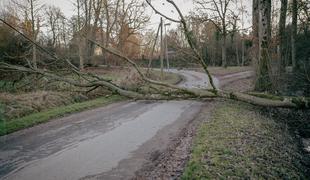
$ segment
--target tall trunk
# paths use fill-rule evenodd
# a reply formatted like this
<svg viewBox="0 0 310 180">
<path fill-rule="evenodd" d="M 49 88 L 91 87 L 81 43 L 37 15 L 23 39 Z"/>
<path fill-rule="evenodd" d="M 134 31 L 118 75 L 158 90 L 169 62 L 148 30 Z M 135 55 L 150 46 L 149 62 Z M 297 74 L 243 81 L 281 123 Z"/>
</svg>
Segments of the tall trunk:
<svg viewBox="0 0 310 180">
<path fill-rule="evenodd" d="M 222 43 L 222 67 L 227 68 L 227 64 L 226 53 L 226 36 L 223 36 Z"/>
<path fill-rule="evenodd" d="M 232 33 L 231 38 L 232 50 L 234 45 L 235 46 L 235 50 L 236 60 L 237 65 L 240 66 L 239 48 L 238 37 L 239 33 L 237 29 L 237 19 L 238 18 L 234 19 L 233 28 L 233 35 Z"/>
<path fill-rule="evenodd" d="M 99 1 L 91 1 L 92 5 L 93 9 L 92 7 L 94 13 L 93 16 L 94 20 L 93 22 L 93 26 L 91 26 L 91 38 L 97 40 L 98 24 L 100 19 L 101 11 L 101 7 L 102 7 L 100 3 L 102 3 L 102 2 L 98 0 Z M 95 51 L 95 44 L 91 43 L 90 50 L 90 55 L 93 56 Z M 90 9 L 91 11 L 91 8 Z"/>
<path fill-rule="evenodd" d="M 271 37 L 271 33 L 270 29 L 271 25 L 270 21 L 271 13 L 271 0 L 259 0 L 258 3 L 259 20 L 258 25 L 259 48 L 259 59 L 257 68 L 257 74 L 255 86 L 255 89 L 259 91 L 265 91 L 272 90 L 272 84 L 271 79 L 269 74 L 270 70 L 270 58 L 269 45 Z"/>
<path fill-rule="evenodd" d="M 78 22 L 77 21 L 78 25 L 78 40 L 77 44 L 78 42 L 79 58 L 79 67 L 81 71 L 84 70 L 84 59 L 83 52 L 84 50 L 83 45 L 84 43 L 83 38 L 81 34 L 82 33 L 80 16 L 80 0 L 77 0 L 77 4 L 78 16 L 77 18 Z"/>
<path fill-rule="evenodd" d="M 106 27 L 105 42 L 105 47 L 109 47 L 110 33 L 111 28 L 110 21 L 111 23 L 110 18 L 109 5 L 107 0 L 105 0 L 104 3 L 106 23 Z M 104 51 L 104 57 L 106 64 L 107 66 L 109 62 L 108 59 L 108 53 Z"/>
<path fill-rule="evenodd" d="M 286 36 L 286 25 L 287 7 L 287 0 L 281 0 L 281 9 L 279 25 L 279 30 L 280 48 L 280 56 L 279 67 L 280 73 L 284 73 L 285 72 L 286 62 L 286 49 L 287 45 Z"/>
<path fill-rule="evenodd" d="M 30 0 L 31 10 L 30 8 L 31 13 L 32 29 L 32 39 L 35 43 L 36 41 L 36 35 L 35 26 L 34 13 L 34 9 L 33 0 Z M 35 45 L 33 45 L 32 48 L 32 55 L 33 57 L 32 58 L 33 66 L 36 70 L 37 66 L 37 49 Z"/>
<path fill-rule="evenodd" d="M 297 19 L 298 13 L 297 0 L 292 0 L 292 24 L 291 41 L 291 47 L 292 61 L 293 69 L 296 70 L 298 66 L 297 67 L 296 54 L 296 44 L 297 28 Z"/>
<path fill-rule="evenodd" d="M 226 33 L 225 20 L 223 20 L 223 26 L 222 41 L 222 67 L 227 68 L 227 64 L 226 49 L 226 38 L 227 34 Z"/>
<path fill-rule="evenodd" d="M 164 52 L 163 48 L 164 50 L 163 37 L 163 20 L 161 17 L 161 22 L 160 37 L 160 58 L 161 74 L 161 81 L 163 81 L 164 72 L 163 71 L 164 65 L 164 61 L 163 63 L 164 59 Z"/>
<path fill-rule="evenodd" d="M 243 38 L 242 39 L 242 61 L 241 65 L 244 66 L 245 64 L 245 42 Z"/>
<path fill-rule="evenodd" d="M 239 50 L 239 49 L 237 37 L 238 32 L 237 34 L 236 32 L 235 39 L 235 44 L 236 58 L 237 65 L 240 66 Z"/>
<path fill-rule="evenodd" d="M 259 0 L 253 0 L 253 7 L 252 11 L 253 11 L 252 21 L 253 33 L 253 41 L 252 58 L 253 58 L 252 61 L 255 65 L 257 68 L 258 64 L 259 60 L 258 61 L 259 53 L 259 35 L 258 33 L 259 29 L 258 25 L 259 19 Z"/>
<path fill-rule="evenodd" d="M 66 20 L 62 19 L 62 35 L 64 43 L 65 50 L 67 47 L 66 33 L 65 25 L 66 26 L 64 21 Z"/>
</svg>

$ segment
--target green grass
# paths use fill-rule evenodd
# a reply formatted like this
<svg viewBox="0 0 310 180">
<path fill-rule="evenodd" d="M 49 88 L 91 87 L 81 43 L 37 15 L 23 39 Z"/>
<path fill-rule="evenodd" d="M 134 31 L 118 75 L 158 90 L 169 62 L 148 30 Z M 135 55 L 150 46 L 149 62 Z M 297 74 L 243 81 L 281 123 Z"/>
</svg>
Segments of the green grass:
<svg viewBox="0 0 310 180">
<path fill-rule="evenodd" d="M 210 121 L 203 124 L 200 128 L 195 140 L 191 158 L 187 165 L 184 173 L 182 179 L 274 179 L 304 179 L 303 168 L 300 162 L 300 156 L 296 143 L 284 126 L 275 122 L 274 120 L 266 118 L 255 111 L 254 107 L 242 104 L 233 103 L 231 102 L 218 107 L 213 113 Z"/>
<path fill-rule="evenodd" d="M 99 98 L 94 100 L 82 102 L 83 103 L 77 103 L 66 106 L 59 107 L 48 110 L 42 112 L 36 113 L 20 118 L 7 121 L 4 120 L 0 121 L 0 136 L 12 133 L 13 132 L 33 126 L 42 123 L 47 122 L 52 119 L 55 118 L 64 116 L 64 115 L 93 108 L 99 107 L 105 105 L 122 100 L 124 99 L 124 98 L 117 95 L 112 96 Z"/>
</svg>

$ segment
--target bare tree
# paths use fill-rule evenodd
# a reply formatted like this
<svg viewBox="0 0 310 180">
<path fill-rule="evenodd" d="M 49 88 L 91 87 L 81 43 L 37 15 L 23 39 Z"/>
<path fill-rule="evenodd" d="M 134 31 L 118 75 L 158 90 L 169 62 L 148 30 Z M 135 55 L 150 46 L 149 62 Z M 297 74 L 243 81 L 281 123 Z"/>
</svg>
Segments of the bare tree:
<svg viewBox="0 0 310 180">
<path fill-rule="evenodd" d="M 93 17 L 93 26 L 91 26 L 91 35 L 90 35 L 92 39 L 96 39 L 97 31 L 98 33 L 98 28 L 100 21 L 102 11 L 103 7 L 103 0 L 94 0 L 92 1 Z M 93 55 L 94 51 L 94 44 L 91 44 L 91 46 L 90 51 L 91 51 L 90 55 Z"/>
<path fill-rule="evenodd" d="M 62 17 L 64 17 L 64 16 L 61 11 L 60 8 L 53 6 L 48 6 L 45 11 L 45 13 L 47 17 L 47 21 L 46 21 L 49 27 L 49 29 L 52 34 L 52 46 L 55 47 L 56 43 L 57 40 L 60 34 L 58 27 L 60 26 L 60 23 L 62 23 Z"/>
<path fill-rule="evenodd" d="M 227 53 L 226 40 L 228 32 L 228 28 L 229 24 L 228 21 L 228 17 L 231 16 L 231 12 L 229 9 L 229 5 L 234 1 L 230 0 L 194 0 L 194 1 L 198 6 L 198 10 L 203 13 L 204 18 L 209 21 L 213 22 L 216 26 L 221 34 L 222 40 L 222 65 L 223 67 L 227 67 Z M 208 12 L 211 12 L 211 15 L 207 16 Z"/>
<path fill-rule="evenodd" d="M 111 39 L 113 31 L 118 20 L 118 16 L 120 5 L 120 1 L 122 0 L 103 0 L 103 9 L 104 13 L 101 15 L 103 16 L 100 21 L 100 25 L 102 30 L 101 35 L 101 41 L 105 46 L 106 47 L 110 47 Z M 106 52 L 105 55 L 106 64 L 108 62 L 107 59 L 108 57 Z M 103 26 L 105 24 L 105 36 L 103 31 Z M 104 35 L 105 37 L 105 39 L 104 40 Z"/>
<path fill-rule="evenodd" d="M 28 31 L 29 35 L 32 39 L 33 41 L 37 41 L 38 35 L 40 31 L 41 24 L 41 20 L 40 11 L 42 9 L 42 5 L 40 5 L 40 1 L 38 0 L 24 0 L 20 1 L 16 0 L 12 0 L 13 4 L 15 4 L 21 13 L 21 16 L 23 16 L 23 20 L 25 24 L 25 31 Z M 37 48 L 36 46 L 32 46 L 32 66 L 37 69 Z"/>
<path fill-rule="evenodd" d="M 144 3 L 143 4 L 141 0 L 131 0 L 129 1 L 121 0 L 120 5 L 117 24 L 118 32 L 117 31 L 118 37 L 117 36 L 118 44 L 118 49 L 122 51 L 125 44 L 130 36 L 139 34 L 145 27 L 149 21 L 150 19 L 149 15 L 146 14 L 146 7 Z"/>
<path fill-rule="evenodd" d="M 239 9 L 241 13 L 241 27 L 242 39 L 241 37 L 242 58 L 241 56 L 242 61 L 241 65 L 244 66 L 245 64 L 245 19 L 244 19 L 246 14 L 247 16 L 248 12 L 246 10 L 246 6 L 244 6 L 244 1 L 242 0 L 240 0 L 236 2 L 236 4 L 240 3 L 240 9 Z"/>
<path fill-rule="evenodd" d="M 77 41 L 79 42 L 77 42 L 79 50 L 80 69 L 80 70 L 84 70 L 84 64 L 85 62 L 84 57 L 84 53 L 85 41 L 82 35 L 82 26 L 83 26 L 81 18 L 81 0 L 76 0 L 77 16 L 77 37 L 78 35 Z"/>
</svg>

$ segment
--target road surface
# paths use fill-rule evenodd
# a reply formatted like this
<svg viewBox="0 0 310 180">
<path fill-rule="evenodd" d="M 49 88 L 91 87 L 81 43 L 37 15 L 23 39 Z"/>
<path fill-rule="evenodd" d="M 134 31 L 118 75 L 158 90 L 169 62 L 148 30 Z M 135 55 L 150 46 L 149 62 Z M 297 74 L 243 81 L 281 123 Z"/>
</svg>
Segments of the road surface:
<svg viewBox="0 0 310 180">
<path fill-rule="evenodd" d="M 0 137 L 0 179 L 33 180 L 41 179 L 48 180 L 58 180 L 63 179 L 67 180 L 86 179 L 128 179 L 147 162 L 153 159 L 168 146 L 170 142 L 195 116 L 200 110 L 202 103 L 194 101 L 162 101 L 158 102 L 146 101 L 139 101 L 137 102 L 129 101 L 114 104 L 104 107 L 79 113 L 62 118 L 54 120 L 48 123 L 14 133 L 8 136 Z M 190 88 L 194 87 L 205 88 L 209 86 L 208 80 L 205 74 L 192 71 L 180 71 L 172 70 L 184 76 L 184 81 L 179 85 Z"/>
</svg>

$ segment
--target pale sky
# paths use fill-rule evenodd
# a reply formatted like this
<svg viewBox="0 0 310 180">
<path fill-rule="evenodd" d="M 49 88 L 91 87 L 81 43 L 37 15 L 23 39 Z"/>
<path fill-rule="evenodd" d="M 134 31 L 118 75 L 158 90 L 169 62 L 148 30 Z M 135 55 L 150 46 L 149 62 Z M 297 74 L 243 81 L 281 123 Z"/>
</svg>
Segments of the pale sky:
<svg viewBox="0 0 310 180">
<path fill-rule="evenodd" d="M 50 5 L 54 5 L 60 7 L 66 16 L 68 18 L 72 16 L 75 13 L 73 4 L 74 0 L 39 0 L 43 3 L 49 4 Z M 170 17 L 175 17 L 173 18 L 177 19 L 177 15 L 176 11 L 172 12 L 174 9 L 171 5 L 164 0 L 152 0 L 152 4 L 159 10 Z M 193 7 L 193 4 L 191 0 L 176 0 L 175 2 L 177 3 L 179 7 L 185 15 L 188 14 Z M 150 26 L 155 29 L 157 25 L 160 21 L 160 16 L 155 14 L 151 9 L 152 8 L 148 7 L 148 13 L 153 16 L 151 16 L 151 21 Z"/>
<path fill-rule="evenodd" d="M 38 0 L 43 4 L 59 6 L 67 18 L 69 18 L 73 15 L 75 14 L 74 9 L 73 2 L 76 0 Z M 152 0 L 152 4 L 161 12 L 168 16 L 173 18 L 178 19 L 177 13 L 173 7 L 168 3 L 164 0 Z M 189 12 L 194 9 L 193 1 L 191 0 L 175 0 L 175 2 L 179 7 L 183 13 L 184 15 L 188 15 Z M 151 22 L 149 27 L 153 29 L 155 29 L 160 20 L 160 16 L 155 14 L 151 9 L 152 8 L 148 7 L 148 13 L 153 16 L 151 16 Z M 244 0 L 245 4 L 247 7 L 248 11 L 251 11 L 251 2 L 253 1 L 245 0 Z M 250 19 L 249 15 L 245 17 L 249 22 L 251 20 Z M 1 1 L 12 1 L 10 0 L 0 0 Z M 250 22 L 245 23 L 250 25 Z M 174 26 L 173 24 L 172 27 Z"/>
</svg>

